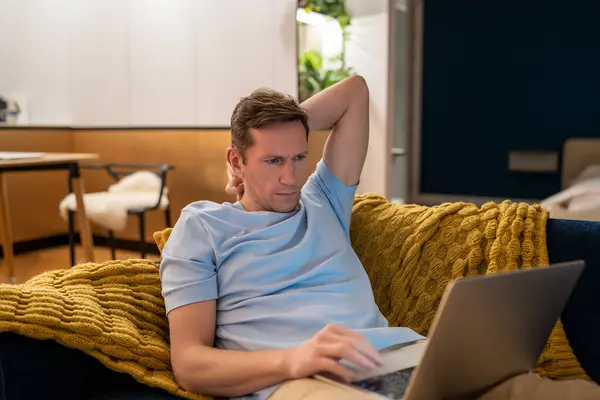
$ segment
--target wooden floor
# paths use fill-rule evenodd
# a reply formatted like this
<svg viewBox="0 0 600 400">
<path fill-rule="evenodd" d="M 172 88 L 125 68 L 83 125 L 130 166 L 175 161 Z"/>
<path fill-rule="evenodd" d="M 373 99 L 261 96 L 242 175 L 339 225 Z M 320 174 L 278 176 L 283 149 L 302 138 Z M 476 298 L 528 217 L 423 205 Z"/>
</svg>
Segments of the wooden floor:
<svg viewBox="0 0 600 400">
<path fill-rule="evenodd" d="M 69 247 L 65 246 L 15 256 L 15 271 L 16 283 L 21 283 L 38 274 L 50 270 L 68 268 L 70 264 Z M 110 250 L 104 247 L 96 247 L 94 253 L 95 261 L 98 262 L 106 261 L 111 259 Z M 117 259 L 121 259 L 140 258 L 140 253 L 121 250 L 117 250 L 116 255 Z M 8 269 L 2 260 L 0 263 L 0 283 L 9 283 L 9 278 Z M 83 262 L 83 251 L 79 246 L 76 251 L 78 262 Z M 145 257 L 153 261 L 160 259 L 159 255 L 150 254 Z"/>
</svg>

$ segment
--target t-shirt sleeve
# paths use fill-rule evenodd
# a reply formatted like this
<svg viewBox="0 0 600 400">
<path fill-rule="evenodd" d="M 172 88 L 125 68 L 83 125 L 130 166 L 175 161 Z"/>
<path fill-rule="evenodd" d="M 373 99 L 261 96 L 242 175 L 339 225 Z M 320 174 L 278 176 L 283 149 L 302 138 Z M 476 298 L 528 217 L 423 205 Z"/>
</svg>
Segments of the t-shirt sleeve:
<svg viewBox="0 0 600 400">
<path fill-rule="evenodd" d="M 160 274 L 163 296 L 167 313 L 176 308 L 198 302 L 217 299 L 218 295 L 217 276 L 214 253 L 211 237 L 205 228 L 200 218 L 191 212 L 184 209 L 175 225 L 163 250 L 160 268 Z"/>
<path fill-rule="evenodd" d="M 357 185 L 347 186 L 332 172 L 323 159 L 318 162 L 315 172 L 310 177 L 307 183 L 307 188 L 309 192 L 315 192 L 325 197 L 328 201 L 345 231 L 349 232 L 353 204 Z"/>
</svg>

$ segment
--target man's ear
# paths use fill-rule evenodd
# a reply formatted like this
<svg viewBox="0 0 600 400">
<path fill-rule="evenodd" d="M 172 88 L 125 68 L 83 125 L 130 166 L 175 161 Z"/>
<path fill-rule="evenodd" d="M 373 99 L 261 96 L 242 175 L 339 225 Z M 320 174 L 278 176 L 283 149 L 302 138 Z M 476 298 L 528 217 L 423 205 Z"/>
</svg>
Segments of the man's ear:
<svg viewBox="0 0 600 400">
<path fill-rule="evenodd" d="M 242 179 L 244 174 L 243 173 L 243 169 L 242 167 L 243 163 L 241 153 L 238 149 L 233 147 L 229 147 L 226 153 L 227 163 L 231 169 L 233 176 Z"/>
</svg>

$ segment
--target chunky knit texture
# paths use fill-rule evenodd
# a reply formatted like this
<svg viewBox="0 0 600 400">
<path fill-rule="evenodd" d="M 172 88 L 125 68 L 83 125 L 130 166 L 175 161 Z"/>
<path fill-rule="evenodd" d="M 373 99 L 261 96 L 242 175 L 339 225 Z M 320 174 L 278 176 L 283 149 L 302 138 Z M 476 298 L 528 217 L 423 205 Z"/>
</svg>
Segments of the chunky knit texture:
<svg viewBox="0 0 600 400">
<path fill-rule="evenodd" d="M 352 243 L 371 280 L 378 305 L 392 325 L 409 327 L 426 336 L 447 283 L 452 279 L 513 269 L 542 267 L 548 264 L 545 233 L 547 214 L 539 206 L 513 203 L 488 204 L 480 208 L 467 203 L 454 203 L 431 207 L 411 205 L 392 205 L 378 195 L 356 196 L 351 227 Z M 183 391 L 175 382 L 169 360 L 168 327 L 161 291 L 158 267 L 147 259 L 82 264 L 70 269 L 46 272 L 21 285 L 0 285 L 0 331 L 9 331 L 39 339 L 51 339 L 69 347 L 79 349 L 96 358 L 113 370 L 129 374 L 139 381 L 189 399 L 210 399 Z M 587 378 L 569 347 L 562 325 L 558 322 L 539 361 L 538 372 L 552 378 Z M 170 228 L 153 235 L 161 251 L 171 232 Z"/>
<path fill-rule="evenodd" d="M 427 334 L 449 280 L 476 275 L 486 275 L 504 271 L 547 266 L 549 262 L 546 244 L 546 225 L 548 214 L 540 206 L 506 201 L 500 204 L 488 203 L 481 207 L 468 203 L 448 203 L 432 207 L 412 205 L 394 205 L 374 193 L 355 197 L 351 230 L 352 243 L 371 280 L 377 303 L 391 325 L 408 327 L 423 335 Z M 537 371 L 540 375 L 555 379 L 589 379 L 581 367 L 568 343 L 562 324 L 559 319 L 538 362 Z"/>
<path fill-rule="evenodd" d="M 127 260 L 82 264 L 66 270 L 59 270 L 43 273 L 20 285 L 0 285 L 0 331 L 10 331 L 33 338 L 54 340 L 68 347 L 82 350 L 113 370 L 129 374 L 139 381 L 153 387 L 158 387 L 183 398 L 201 400 L 210 398 L 192 394 L 181 389 L 176 383 L 171 369 L 168 339 L 168 326 L 161 291 L 158 267 L 149 260 Z"/>
</svg>

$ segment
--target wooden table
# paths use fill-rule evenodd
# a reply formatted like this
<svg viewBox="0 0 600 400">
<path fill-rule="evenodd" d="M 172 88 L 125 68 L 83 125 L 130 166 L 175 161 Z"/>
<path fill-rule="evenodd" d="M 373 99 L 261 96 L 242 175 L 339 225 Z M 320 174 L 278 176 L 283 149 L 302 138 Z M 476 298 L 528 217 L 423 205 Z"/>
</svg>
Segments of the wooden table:
<svg viewBox="0 0 600 400">
<path fill-rule="evenodd" d="M 5 173 L 31 171 L 64 170 L 69 171 L 68 184 L 69 192 L 74 194 L 76 200 L 79 231 L 86 261 L 92 262 L 94 258 L 92 235 L 89 221 L 86 215 L 83 197 L 85 192 L 83 182 L 80 175 L 79 162 L 97 159 L 99 155 L 82 153 L 44 153 L 41 157 L 14 159 L 0 159 L 0 233 L 2 237 L 2 246 L 5 263 L 9 269 L 10 282 L 15 283 L 14 270 L 14 253 L 12 232 L 6 186 L 4 178 Z"/>
</svg>

